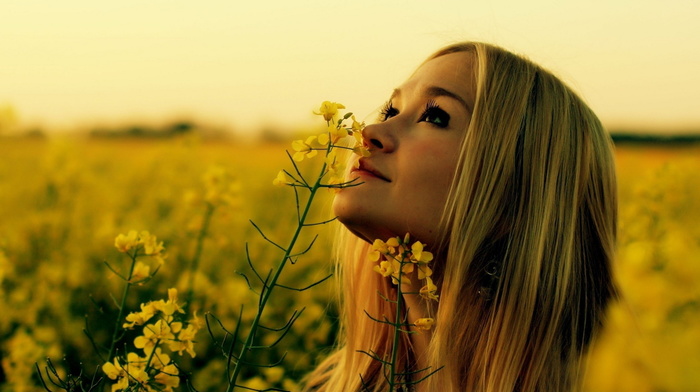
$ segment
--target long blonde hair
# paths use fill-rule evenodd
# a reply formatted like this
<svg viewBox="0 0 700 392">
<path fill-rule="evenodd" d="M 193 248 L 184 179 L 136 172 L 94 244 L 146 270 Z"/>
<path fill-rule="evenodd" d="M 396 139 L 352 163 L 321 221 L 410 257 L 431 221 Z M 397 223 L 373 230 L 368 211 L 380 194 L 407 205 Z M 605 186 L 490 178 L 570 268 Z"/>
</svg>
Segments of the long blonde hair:
<svg viewBox="0 0 700 392">
<path fill-rule="evenodd" d="M 579 386 L 582 357 L 602 323 L 606 306 L 615 295 L 611 269 L 616 235 L 617 210 L 616 185 L 611 141 L 593 112 L 556 77 L 531 62 L 495 46 L 481 43 L 462 43 L 443 48 L 427 60 L 455 52 L 471 52 L 475 63 L 476 97 L 472 118 L 462 142 L 460 159 L 442 219 L 442 264 L 435 267 L 440 296 L 435 329 L 426 354 L 433 369 L 444 368 L 421 383 L 421 390 L 446 392 L 569 391 Z M 307 379 L 307 391 L 360 391 L 363 379 L 377 391 L 382 390 L 381 364 L 358 351 L 375 351 L 380 357 L 391 350 L 392 327 L 371 320 L 364 312 L 375 315 L 393 315 L 391 305 L 377 294 L 395 297 L 395 290 L 387 280 L 372 270 L 366 258 L 368 244 L 346 234 L 345 254 L 340 259 L 343 316 L 339 347 Z M 413 359 L 409 341 L 404 339 L 401 361 L 404 365 Z"/>
</svg>

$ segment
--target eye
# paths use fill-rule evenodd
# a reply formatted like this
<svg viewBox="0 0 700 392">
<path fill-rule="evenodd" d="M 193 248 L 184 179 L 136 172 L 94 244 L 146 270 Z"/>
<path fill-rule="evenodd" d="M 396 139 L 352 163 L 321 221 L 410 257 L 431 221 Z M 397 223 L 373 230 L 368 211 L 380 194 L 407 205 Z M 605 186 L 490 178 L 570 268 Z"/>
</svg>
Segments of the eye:
<svg viewBox="0 0 700 392">
<path fill-rule="evenodd" d="M 378 117 L 378 121 L 383 122 L 399 114 L 399 112 L 394 106 L 393 108 L 393 104 L 391 101 L 387 101 L 383 106 L 380 112 Z"/>
<path fill-rule="evenodd" d="M 426 104 L 425 110 L 418 121 L 420 122 L 424 121 L 434 125 L 441 128 L 445 128 L 449 125 L 450 115 L 438 106 L 435 101 L 431 100 Z"/>
</svg>

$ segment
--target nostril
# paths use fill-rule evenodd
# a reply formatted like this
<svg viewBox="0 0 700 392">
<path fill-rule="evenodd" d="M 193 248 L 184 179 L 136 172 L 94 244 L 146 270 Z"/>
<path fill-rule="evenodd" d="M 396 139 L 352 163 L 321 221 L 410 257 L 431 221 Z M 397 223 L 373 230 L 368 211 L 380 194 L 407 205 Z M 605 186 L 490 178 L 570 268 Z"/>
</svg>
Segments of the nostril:
<svg viewBox="0 0 700 392">
<path fill-rule="evenodd" d="M 382 149 L 383 147 L 383 145 L 379 140 L 375 139 L 370 139 L 370 144 L 379 149 Z"/>
</svg>

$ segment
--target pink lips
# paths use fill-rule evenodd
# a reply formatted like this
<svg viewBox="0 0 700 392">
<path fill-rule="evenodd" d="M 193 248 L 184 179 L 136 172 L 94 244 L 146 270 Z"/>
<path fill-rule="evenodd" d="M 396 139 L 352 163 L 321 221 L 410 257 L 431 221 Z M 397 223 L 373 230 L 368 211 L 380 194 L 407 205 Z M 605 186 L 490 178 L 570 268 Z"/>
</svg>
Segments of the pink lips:
<svg viewBox="0 0 700 392">
<path fill-rule="evenodd" d="M 363 159 L 359 159 L 359 167 L 352 169 L 352 172 L 357 174 L 361 176 L 365 175 L 377 178 L 387 182 L 392 182 L 388 178 L 384 176 L 381 172 L 376 169 L 367 161 Z"/>
</svg>

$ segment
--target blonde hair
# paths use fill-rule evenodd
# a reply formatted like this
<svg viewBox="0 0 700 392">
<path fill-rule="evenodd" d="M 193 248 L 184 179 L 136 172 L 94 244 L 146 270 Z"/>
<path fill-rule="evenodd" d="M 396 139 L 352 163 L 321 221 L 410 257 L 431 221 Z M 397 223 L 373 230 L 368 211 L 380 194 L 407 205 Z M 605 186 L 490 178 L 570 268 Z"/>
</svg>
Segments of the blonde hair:
<svg viewBox="0 0 700 392">
<path fill-rule="evenodd" d="M 593 112 L 556 77 L 531 62 L 495 46 L 479 43 L 462 43 L 443 48 L 427 60 L 457 51 L 473 54 L 476 96 L 472 118 L 462 142 L 460 159 L 442 219 L 442 265 L 435 266 L 440 298 L 436 316 L 436 326 L 426 354 L 432 369 L 444 368 L 420 384 L 420 390 L 487 392 L 569 391 L 579 386 L 583 356 L 602 323 L 606 306 L 615 295 L 611 269 L 616 235 L 617 209 L 615 172 L 611 141 Z M 376 391 L 382 390 L 381 363 L 357 351 L 372 351 L 381 356 L 391 350 L 392 327 L 371 320 L 364 312 L 374 315 L 393 315 L 391 305 L 377 293 L 390 297 L 396 293 L 388 280 L 370 269 L 366 256 L 369 244 L 346 234 L 345 253 L 340 261 L 343 315 L 340 346 L 307 378 L 307 391 L 360 391 L 363 380 Z M 402 365 L 410 364 L 413 354 L 407 337 L 402 343 Z"/>
</svg>

